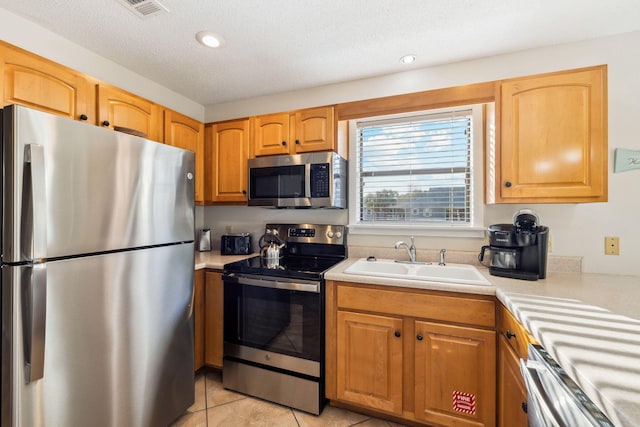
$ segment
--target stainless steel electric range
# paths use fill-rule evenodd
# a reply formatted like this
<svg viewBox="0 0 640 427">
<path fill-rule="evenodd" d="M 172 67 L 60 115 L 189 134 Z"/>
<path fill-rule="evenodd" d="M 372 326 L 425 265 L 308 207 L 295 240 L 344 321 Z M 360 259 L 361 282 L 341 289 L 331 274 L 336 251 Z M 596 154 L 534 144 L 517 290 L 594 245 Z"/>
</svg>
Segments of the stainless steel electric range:
<svg viewBox="0 0 640 427">
<path fill-rule="evenodd" d="M 264 235 L 260 239 L 261 255 L 224 266 L 224 341 L 223 386 L 227 388 L 318 415 L 324 406 L 324 343 L 325 339 L 324 320 L 324 273 L 332 267 L 346 258 L 346 228 L 340 225 L 286 224 L 266 224 Z"/>
</svg>

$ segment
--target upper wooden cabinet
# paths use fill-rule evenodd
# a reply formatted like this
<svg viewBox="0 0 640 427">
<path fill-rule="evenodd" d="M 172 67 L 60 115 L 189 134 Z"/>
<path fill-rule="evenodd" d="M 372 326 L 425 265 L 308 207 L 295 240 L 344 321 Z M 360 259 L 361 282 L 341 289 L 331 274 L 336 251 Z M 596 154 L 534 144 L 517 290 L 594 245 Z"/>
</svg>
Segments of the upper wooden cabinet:
<svg viewBox="0 0 640 427">
<path fill-rule="evenodd" d="M 247 164 L 249 148 L 250 122 L 249 118 L 231 121 L 209 124 L 205 125 L 205 167 L 207 175 L 205 183 L 205 203 L 247 203 Z"/>
<path fill-rule="evenodd" d="M 92 82 L 86 76 L 36 55 L 10 45 L 0 43 L 0 65 L 2 69 L 2 99 L 3 105 L 18 104 L 34 108 L 58 115 L 95 124 L 95 95 Z"/>
<path fill-rule="evenodd" d="M 204 140 L 204 124 L 191 118 L 165 108 L 164 113 L 164 143 L 180 148 L 193 151 L 195 154 L 195 199 L 196 203 L 204 203 L 205 163 Z"/>
<path fill-rule="evenodd" d="M 259 156 L 288 154 L 295 149 L 295 145 L 292 141 L 292 133 L 290 127 L 290 113 L 277 113 L 254 117 L 252 118 L 253 126 L 253 136 L 252 140 L 253 156 Z"/>
<path fill-rule="evenodd" d="M 286 154 L 298 154 L 307 152 L 328 151 L 336 151 L 347 157 L 338 143 L 339 139 L 336 133 L 336 126 L 333 106 L 313 108 L 290 112 L 271 114 L 253 117 L 252 155 L 256 157 L 260 156 Z"/>
<path fill-rule="evenodd" d="M 607 66 L 594 67 L 507 80 L 498 83 L 496 99 L 496 116 L 497 120 L 495 146 L 489 146 L 487 151 L 489 156 L 487 202 L 492 203 L 546 203 L 601 202 L 607 200 Z"/>
<path fill-rule="evenodd" d="M 161 109 L 157 104 L 110 85 L 102 83 L 97 85 L 98 111 L 98 125 L 111 128 L 113 129 L 119 127 L 133 130 L 144 134 L 146 138 L 156 141 L 162 142 L 163 131 L 162 126 Z"/>
</svg>

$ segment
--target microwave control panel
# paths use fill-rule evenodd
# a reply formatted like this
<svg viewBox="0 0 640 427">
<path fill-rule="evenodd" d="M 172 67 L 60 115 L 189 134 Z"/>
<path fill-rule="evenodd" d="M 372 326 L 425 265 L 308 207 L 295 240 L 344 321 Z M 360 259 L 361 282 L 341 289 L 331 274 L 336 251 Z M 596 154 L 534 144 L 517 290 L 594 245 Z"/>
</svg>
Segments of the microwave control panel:
<svg viewBox="0 0 640 427">
<path fill-rule="evenodd" d="M 310 165 L 310 190 L 312 198 L 324 197 L 325 198 L 330 197 L 330 167 L 329 163 L 316 163 Z"/>
</svg>

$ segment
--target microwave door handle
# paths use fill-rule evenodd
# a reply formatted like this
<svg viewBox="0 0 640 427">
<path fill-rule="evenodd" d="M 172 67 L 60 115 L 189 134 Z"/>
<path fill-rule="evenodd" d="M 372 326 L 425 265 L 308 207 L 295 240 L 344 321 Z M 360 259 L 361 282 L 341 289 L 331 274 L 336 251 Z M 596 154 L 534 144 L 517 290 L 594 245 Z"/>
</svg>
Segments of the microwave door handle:
<svg viewBox="0 0 640 427">
<path fill-rule="evenodd" d="M 564 423 L 562 423 L 553 408 L 553 399 L 545 391 L 543 386 L 540 381 L 539 377 L 544 374 L 546 368 L 542 364 L 538 362 L 520 359 L 520 369 L 524 379 L 526 388 L 529 395 L 528 415 L 529 419 L 529 425 L 532 427 L 565 427 Z"/>
<path fill-rule="evenodd" d="M 311 190 L 311 164 L 306 162 L 305 167 L 305 197 L 310 199 L 312 197 Z"/>
</svg>

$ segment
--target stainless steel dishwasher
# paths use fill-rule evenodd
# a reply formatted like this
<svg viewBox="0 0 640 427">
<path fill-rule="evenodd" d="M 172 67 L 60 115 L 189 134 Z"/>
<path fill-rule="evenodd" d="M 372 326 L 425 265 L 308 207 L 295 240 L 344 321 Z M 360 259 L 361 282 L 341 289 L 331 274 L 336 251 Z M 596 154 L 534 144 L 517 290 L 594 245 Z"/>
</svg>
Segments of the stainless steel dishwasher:
<svg viewBox="0 0 640 427">
<path fill-rule="evenodd" d="M 521 369 L 528 393 L 528 403 L 527 408 L 529 427 L 616 427 L 547 352 L 544 348 L 539 345 L 529 344 L 528 360 L 521 359 Z"/>
</svg>

